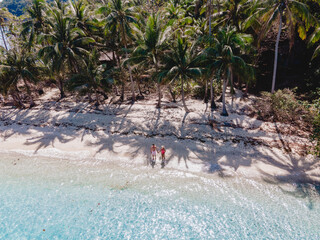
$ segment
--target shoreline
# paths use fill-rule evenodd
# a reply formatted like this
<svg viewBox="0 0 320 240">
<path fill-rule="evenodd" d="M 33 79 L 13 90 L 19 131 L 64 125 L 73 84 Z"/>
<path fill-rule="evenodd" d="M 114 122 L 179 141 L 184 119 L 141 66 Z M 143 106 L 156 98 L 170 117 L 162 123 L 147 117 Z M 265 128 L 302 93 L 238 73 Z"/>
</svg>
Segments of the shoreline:
<svg viewBox="0 0 320 240">
<path fill-rule="evenodd" d="M 125 226 L 136 222 L 140 232 L 147 227 L 151 227 L 149 233 L 158 226 L 165 226 L 153 220 L 154 218 L 167 220 L 173 227 L 178 225 L 189 226 L 192 232 L 202 226 L 206 234 L 206 229 L 218 229 L 216 233 L 204 238 L 216 238 L 223 228 L 230 232 L 230 226 L 235 230 L 231 231 L 244 233 L 238 239 L 245 239 L 249 223 L 259 235 L 268 238 L 270 234 L 270 228 L 275 226 L 280 239 L 304 237 L 317 238 L 319 225 L 319 201 L 318 186 L 297 184 L 272 184 L 254 179 L 241 176 L 222 178 L 216 174 L 193 173 L 171 169 L 153 169 L 149 167 L 141 167 L 133 168 L 129 165 L 104 163 L 85 164 L 60 159 L 36 157 L 27 157 L 13 162 L 14 156 L 1 158 L 0 165 L 4 167 L 4 174 L 0 175 L 0 181 L 4 205 L 2 209 L 3 215 L 7 216 L 4 232 L 16 237 L 29 235 L 35 237 L 45 235 L 47 239 L 57 236 L 70 236 L 69 228 L 59 226 L 70 226 L 75 233 L 83 232 L 87 234 L 85 238 L 94 238 L 99 232 L 95 228 L 103 229 L 106 236 L 111 234 L 107 230 L 117 228 L 117 232 L 123 232 L 126 228 L 118 224 L 123 221 Z M 172 236 L 171 231 L 167 236 L 165 227 L 158 231 L 164 233 L 163 238 Z M 23 228 L 17 225 L 17 221 L 26 223 Z M 233 224 L 238 221 L 243 224 Z M 113 226 L 107 229 L 103 226 Z M 170 221 L 171 215 L 175 218 Z M 183 235 L 176 238 L 185 238 Z M 221 237 L 226 237 L 224 232 Z M 298 220 L 295 216 L 301 216 Z M 180 223 L 179 219 L 185 222 Z M 235 236 L 230 234 L 231 238 Z"/>
<path fill-rule="evenodd" d="M 222 118 L 218 112 L 209 112 L 206 105 L 197 100 L 188 100 L 187 103 L 192 112 L 186 115 L 180 102 L 175 104 L 164 101 L 162 109 L 155 109 L 155 100 L 144 100 L 133 105 L 104 105 L 100 111 L 94 109 L 87 103 L 77 103 L 70 101 L 39 103 L 36 108 L 20 110 L 6 107 L 0 108 L 0 151 L 17 152 L 27 151 L 29 155 L 39 156 L 46 153 L 51 156 L 57 153 L 67 157 L 78 156 L 82 158 L 89 159 L 121 161 L 143 166 L 148 164 L 150 147 L 153 142 L 158 146 L 164 145 L 167 150 L 167 164 L 164 169 L 169 168 L 192 172 L 202 172 L 227 177 L 239 174 L 249 178 L 269 179 L 270 181 L 287 182 L 320 183 L 320 164 L 317 158 L 310 155 L 305 156 L 301 155 L 301 147 L 310 144 L 304 134 L 298 133 L 294 135 L 280 133 L 274 130 L 278 128 L 287 129 L 289 125 L 277 123 L 266 123 L 240 113 L 248 103 L 239 98 L 234 101 L 233 106 L 237 111 L 231 112 L 230 117 Z M 227 107 L 231 108 L 230 101 Z M 209 124 L 210 119 L 215 120 Z"/>
</svg>

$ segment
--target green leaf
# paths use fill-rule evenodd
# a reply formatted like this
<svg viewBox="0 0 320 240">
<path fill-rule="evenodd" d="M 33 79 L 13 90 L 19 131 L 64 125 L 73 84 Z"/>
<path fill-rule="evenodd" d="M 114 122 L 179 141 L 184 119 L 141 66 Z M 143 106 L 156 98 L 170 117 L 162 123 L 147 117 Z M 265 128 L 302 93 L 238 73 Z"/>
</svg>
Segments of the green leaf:
<svg viewBox="0 0 320 240">
<path fill-rule="evenodd" d="M 305 26 L 299 25 L 298 28 L 299 37 L 303 40 L 305 40 L 307 36 L 306 29 L 303 27 Z"/>
</svg>

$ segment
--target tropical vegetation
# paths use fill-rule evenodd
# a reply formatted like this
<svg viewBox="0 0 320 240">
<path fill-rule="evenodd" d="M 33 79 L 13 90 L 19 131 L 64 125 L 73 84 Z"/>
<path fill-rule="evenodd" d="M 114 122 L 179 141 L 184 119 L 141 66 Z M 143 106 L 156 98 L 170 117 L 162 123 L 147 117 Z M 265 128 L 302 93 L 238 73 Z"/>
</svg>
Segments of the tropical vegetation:
<svg viewBox="0 0 320 240">
<path fill-rule="evenodd" d="M 296 89 L 297 97 L 311 105 L 315 103 L 319 97 L 315 90 L 320 86 L 320 45 L 319 2 L 310 0 L 232 0 L 228 1 L 204 0 L 176 0 L 160 1 L 138 0 L 71 0 L 67 1 L 57 0 L 50 1 L 43 0 L 15 1 L 15 10 L 11 1 L 7 0 L 1 3 L 0 17 L 0 35 L 3 43 L 0 52 L 0 90 L 6 101 L 12 100 L 16 106 L 22 108 L 35 106 L 34 99 L 45 84 L 55 85 L 60 93 L 60 100 L 73 93 L 83 96 L 98 107 L 110 95 L 118 96 L 120 101 L 129 100 L 133 103 L 148 93 L 141 90 L 141 84 L 155 90 L 150 92 L 158 94 L 156 107 L 161 108 L 162 95 L 167 91 L 174 101 L 180 98 L 185 111 L 190 112 L 185 99 L 191 96 L 202 98 L 206 103 L 210 99 L 211 110 L 218 109 L 215 100 L 222 100 L 221 116 L 229 116 L 226 104 L 226 92 L 235 93 L 235 89 L 247 92 L 258 93 L 262 90 L 267 90 L 274 94 L 277 89 L 292 88 Z M 319 113 L 313 111 L 314 124 L 319 122 L 316 117 Z M 21 11 L 21 3 L 25 9 Z"/>
</svg>

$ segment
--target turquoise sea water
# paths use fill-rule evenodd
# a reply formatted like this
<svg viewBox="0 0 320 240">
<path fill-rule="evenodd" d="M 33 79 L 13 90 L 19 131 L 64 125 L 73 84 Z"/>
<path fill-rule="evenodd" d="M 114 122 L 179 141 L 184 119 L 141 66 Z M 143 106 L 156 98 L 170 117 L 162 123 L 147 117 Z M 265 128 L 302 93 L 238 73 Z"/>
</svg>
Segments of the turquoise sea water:
<svg viewBox="0 0 320 240">
<path fill-rule="evenodd" d="M 211 174 L 191 173 L 168 169 L 161 169 L 158 165 L 154 170 L 148 167 L 119 163 L 85 162 L 79 163 L 73 160 L 42 158 L 35 158 L 2 154 L 0 158 L 0 239 L 320 239 L 320 207 L 319 188 L 311 185 L 286 184 L 280 185 L 252 180 L 241 177 L 223 178 Z"/>
</svg>

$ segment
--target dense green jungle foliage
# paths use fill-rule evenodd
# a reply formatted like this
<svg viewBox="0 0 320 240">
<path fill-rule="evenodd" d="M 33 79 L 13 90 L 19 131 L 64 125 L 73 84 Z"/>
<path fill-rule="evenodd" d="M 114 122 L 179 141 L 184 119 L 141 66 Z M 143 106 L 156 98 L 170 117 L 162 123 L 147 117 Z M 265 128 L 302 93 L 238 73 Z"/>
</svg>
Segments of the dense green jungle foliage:
<svg viewBox="0 0 320 240">
<path fill-rule="evenodd" d="M 31 3 L 31 0 L 3 0 L 0 4 L 0 8 L 7 8 L 11 13 L 16 15 L 19 16 L 23 14 L 24 12 L 24 11 L 28 5 L 29 4 Z"/>
<path fill-rule="evenodd" d="M 164 90 L 171 95 L 172 100 L 181 99 L 185 110 L 189 111 L 185 100 L 186 96 L 197 96 L 210 103 L 212 110 L 216 109 L 215 98 L 222 99 L 222 115 L 227 117 L 228 113 L 225 102 L 225 92 L 238 89 L 246 93 L 250 92 L 258 94 L 262 91 L 268 91 L 272 93 L 260 95 L 271 106 L 258 114 L 261 119 L 287 122 L 302 121 L 314 130 L 312 140 L 320 142 L 319 130 L 320 49 L 320 2 L 316 0 L 172 0 L 165 1 L 139 0 L 72 0 L 68 1 L 24 0 L 17 1 L 5 0 L 0 6 L 6 7 L 0 10 L 0 34 L 4 44 L 0 51 L 0 86 L 3 102 L 12 102 L 19 108 L 31 107 L 35 105 L 34 100 L 45 86 L 55 86 L 60 90 L 60 99 L 71 93 L 76 93 L 99 106 L 111 95 L 118 95 L 120 101 L 141 99 L 153 89 L 157 96 L 157 107 L 161 107 L 161 101 Z M 295 94 L 290 91 L 276 92 L 276 89 L 294 88 Z M 303 114 L 303 118 L 296 118 L 298 114 Z"/>
</svg>

